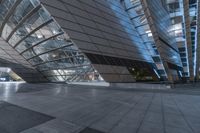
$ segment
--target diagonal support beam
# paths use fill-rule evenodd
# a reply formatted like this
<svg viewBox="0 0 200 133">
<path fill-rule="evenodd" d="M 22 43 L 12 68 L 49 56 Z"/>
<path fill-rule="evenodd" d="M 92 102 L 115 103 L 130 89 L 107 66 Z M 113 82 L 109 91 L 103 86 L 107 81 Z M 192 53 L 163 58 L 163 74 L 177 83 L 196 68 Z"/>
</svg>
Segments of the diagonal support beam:
<svg viewBox="0 0 200 133">
<path fill-rule="evenodd" d="M 52 22 L 53 22 L 53 19 L 51 19 L 47 21 L 36 28 L 29 33 L 19 41 L 15 44 L 14 48 L 15 48 L 23 41 L 34 33 L 38 30 Z"/>
<path fill-rule="evenodd" d="M 7 39 L 6 38 L 7 43 L 8 41 L 16 31 L 24 22 L 36 12 L 41 8 L 41 5 L 38 5 L 37 7 L 31 10 L 28 14 L 23 17 L 23 18 L 16 26 L 9 35 Z"/>
<path fill-rule="evenodd" d="M 62 32 L 60 33 L 59 33 L 55 35 L 50 37 L 43 40 L 28 48 L 20 53 L 21 56 L 24 52 L 25 52 L 40 44 L 49 40 L 56 37 L 61 35 L 65 33 Z"/>
<path fill-rule="evenodd" d="M 3 22 L 0 28 L 0 36 L 2 36 L 2 32 L 5 25 L 9 19 L 10 17 L 13 13 L 19 4 L 20 4 L 22 0 L 17 0 L 11 8 L 7 13 Z"/>
</svg>

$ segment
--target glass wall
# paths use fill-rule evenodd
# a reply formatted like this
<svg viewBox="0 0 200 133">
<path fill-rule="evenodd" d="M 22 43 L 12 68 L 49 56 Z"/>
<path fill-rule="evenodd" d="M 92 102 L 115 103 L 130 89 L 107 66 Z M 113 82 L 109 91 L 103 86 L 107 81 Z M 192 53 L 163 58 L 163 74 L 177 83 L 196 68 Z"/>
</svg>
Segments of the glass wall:
<svg viewBox="0 0 200 133">
<path fill-rule="evenodd" d="M 42 5 L 40 4 L 38 0 L 22 0 L 19 4 L 14 0 L 3 0 L 0 4 L 0 24 L 2 31 L 1 36 L 27 60 L 31 64 L 37 69 L 45 76 L 51 81 L 57 82 L 92 81 L 103 81 L 102 77 L 99 74 L 93 67 L 88 59 L 77 47 L 65 32 L 61 28 Z M 10 8 L 14 9 L 11 14 L 8 13 Z M 9 19 L 5 19 L 6 16 Z M 3 21 L 8 20 L 5 22 Z"/>
<path fill-rule="evenodd" d="M 189 7 L 190 23 L 190 29 L 191 27 L 190 31 L 191 33 L 192 49 L 192 54 L 193 62 L 194 76 L 196 76 L 196 64 L 197 56 L 196 58 L 197 54 L 196 52 L 197 50 L 197 21 L 198 9 L 198 5 L 197 7 L 198 0 L 193 0 L 189 1 Z"/>
<path fill-rule="evenodd" d="M 169 31 L 171 35 L 175 37 L 176 39 L 176 40 L 180 55 L 183 67 L 183 76 L 185 77 L 189 77 L 189 70 L 188 55 L 186 43 L 185 32 L 185 23 L 184 16 L 183 5 L 183 1 L 181 0 L 167 0 L 166 2 L 168 11 L 170 14 L 171 21 L 172 25 Z"/>
</svg>

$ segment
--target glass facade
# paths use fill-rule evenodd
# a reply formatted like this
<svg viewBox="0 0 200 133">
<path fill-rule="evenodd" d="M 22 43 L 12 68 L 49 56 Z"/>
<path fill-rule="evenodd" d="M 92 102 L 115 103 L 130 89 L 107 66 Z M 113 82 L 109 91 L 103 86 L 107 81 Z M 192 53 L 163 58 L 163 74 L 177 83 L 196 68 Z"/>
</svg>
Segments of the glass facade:
<svg viewBox="0 0 200 133">
<path fill-rule="evenodd" d="M 170 35 L 171 24 L 170 17 L 168 13 L 162 5 L 162 3 L 160 0 L 157 0 L 153 1 L 147 1 L 147 5 L 149 6 L 149 11 L 150 9 L 152 19 L 154 20 L 154 24 L 158 34 L 157 35 L 160 39 L 161 41 L 162 39 L 163 44 L 160 44 L 162 48 L 162 52 L 164 55 L 163 57 L 169 62 L 174 63 L 179 66 L 182 66 L 181 59 L 180 61 L 180 56 L 178 52 L 178 47 L 177 49 L 176 41 L 173 35 L 171 33 Z"/>
<path fill-rule="evenodd" d="M 99 74 L 93 67 L 90 62 L 84 54 L 78 48 L 69 37 L 61 28 L 51 15 L 48 12 L 40 3 L 38 0 L 24 0 L 20 1 L 10 0 L 3 0 L 0 5 L 0 24 L 2 30 L 1 34 L 2 38 L 8 42 L 11 46 L 17 50 L 19 54 L 23 56 L 28 62 L 42 73 L 47 78 L 51 81 L 56 82 L 68 82 L 91 81 L 103 81 L 103 78 Z M 12 10 L 8 9 L 12 8 Z"/>
<path fill-rule="evenodd" d="M 191 39 L 192 45 L 192 52 L 193 64 L 194 76 L 196 76 L 196 67 L 197 55 L 196 51 L 197 53 L 197 44 L 198 46 L 197 37 L 198 37 L 197 34 L 198 36 L 197 29 L 197 23 L 198 7 L 198 0 L 191 0 L 189 3 L 189 8 L 190 24 Z"/>
<path fill-rule="evenodd" d="M 190 66 L 192 65 L 194 72 L 194 76 L 196 72 L 197 49 L 198 45 L 197 38 L 198 35 L 197 30 L 198 0 L 191 0 L 188 4 L 188 11 L 184 0 L 104 0 L 106 1 L 93 0 L 89 2 L 82 0 L 79 1 L 75 0 L 45 1 L 33 0 L 0 0 L 0 37 L 33 67 L 42 75 L 50 81 L 55 82 L 103 81 L 118 82 L 135 81 L 135 74 L 130 70 L 143 70 L 149 74 L 156 75 L 159 80 L 169 80 L 173 81 L 184 77 L 189 78 L 191 71 Z M 190 57 L 189 52 L 190 44 L 188 44 L 188 30 L 185 28 L 189 28 L 191 44 L 192 57 Z M 186 17 L 186 12 L 188 12 L 189 17 Z M 190 22 L 188 27 L 186 22 Z M 189 59 L 192 58 L 192 64 Z"/>
<path fill-rule="evenodd" d="M 187 47 L 185 35 L 185 23 L 183 7 L 183 1 L 181 0 L 167 0 L 166 3 L 168 11 L 170 14 L 171 21 L 172 25 L 170 29 L 170 34 L 176 38 L 176 40 L 180 55 L 183 67 L 183 73 L 182 73 L 184 77 L 189 77 L 189 69 L 188 54 Z"/>
</svg>

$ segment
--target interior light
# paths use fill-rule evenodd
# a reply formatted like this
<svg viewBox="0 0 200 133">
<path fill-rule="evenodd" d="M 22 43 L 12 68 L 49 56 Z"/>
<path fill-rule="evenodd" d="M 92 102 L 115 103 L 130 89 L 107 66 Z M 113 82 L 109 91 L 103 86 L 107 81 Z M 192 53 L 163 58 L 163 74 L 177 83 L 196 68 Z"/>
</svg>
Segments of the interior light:
<svg viewBox="0 0 200 133">
<path fill-rule="evenodd" d="M 53 32 L 52 30 L 53 34 L 57 34 L 57 33 L 54 29 Z"/>
<path fill-rule="evenodd" d="M 37 35 L 38 38 L 42 38 L 42 35 L 40 34 Z"/>
<path fill-rule="evenodd" d="M 148 37 L 152 37 L 152 33 L 148 33 Z"/>
<path fill-rule="evenodd" d="M 55 58 L 57 56 L 54 54 L 52 54 L 52 57 Z"/>
</svg>

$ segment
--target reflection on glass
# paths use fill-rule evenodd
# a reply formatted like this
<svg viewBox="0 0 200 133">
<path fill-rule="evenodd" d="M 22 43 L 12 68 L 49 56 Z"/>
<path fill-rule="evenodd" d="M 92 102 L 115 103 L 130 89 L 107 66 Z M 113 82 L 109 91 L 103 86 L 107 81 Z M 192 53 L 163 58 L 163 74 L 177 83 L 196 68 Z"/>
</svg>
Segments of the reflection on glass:
<svg viewBox="0 0 200 133">
<path fill-rule="evenodd" d="M 30 32 L 34 30 L 41 25 L 51 19 L 49 14 L 45 12 L 45 10 L 41 8 L 23 23 L 12 36 L 9 41 L 9 43 L 13 46 L 17 45 L 15 44 L 17 43 L 22 39 L 27 36 Z M 34 38 L 38 37 L 40 40 L 42 36 L 42 33 L 39 31 L 37 31 L 37 32 L 31 35 L 31 37 L 36 37 Z M 44 30 L 48 28 L 45 27 L 41 27 L 45 29 Z M 35 39 L 34 41 L 36 41 Z"/>
<path fill-rule="evenodd" d="M 30 63 L 45 75 L 49 80 L 57 82 L 61 82 L 87 81 L 102 81 L 103 79 L 99 74 L 93 67 L 88 59 L 77 47 L 69 37 L 61 28 L 42 5 L 39 6 L 40 2 L 37 0 L 23 0 L 17 5 L 15 0 L 3 0 L 0 4 L 0 27 L 4 19 L 9 10 L 12 6 L 16 4 L 16 7 L 11 15 L 8 19 L 3 28 L 2 37 L 12 46 Z"/>
</svg>

